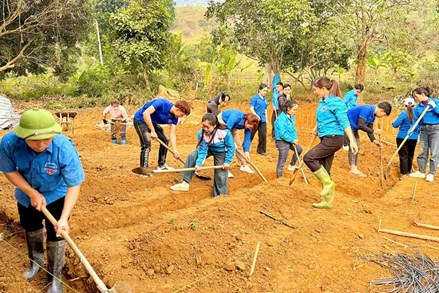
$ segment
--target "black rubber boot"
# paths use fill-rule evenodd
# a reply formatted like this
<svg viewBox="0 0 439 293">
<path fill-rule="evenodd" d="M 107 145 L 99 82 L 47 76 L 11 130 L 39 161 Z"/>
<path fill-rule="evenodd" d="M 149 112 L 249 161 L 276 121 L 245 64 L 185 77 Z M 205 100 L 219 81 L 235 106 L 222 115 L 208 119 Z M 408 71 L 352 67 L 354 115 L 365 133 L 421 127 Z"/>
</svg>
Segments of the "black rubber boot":
<svg viewBox="0 0 439 293">
<path fill-rule="evenodd" d="M 30 260 L 30 264 L 29 269 L 24 272 L 23 275 L 27 280 L 32 280 L 36 275 L 44 263 L 44 250 L 43 246 L 44 234 L 44 228 L 36 231 L 29 232 L 25 232 L 26 243 L 28 250 L 28 256 Z"/>
<path fill-rule="evenodd" d="M 53 241 L 47 242 L 48 265 L 47 269 L 50 274 L 48 279 L 52 281 L 46 293 L 63 293 L 63 286 L 61 281 L 62 275 L 62 270 L 64 266 L 65 252 L 66 243 L 65 239 L 60 241 Z"/>
</svg>

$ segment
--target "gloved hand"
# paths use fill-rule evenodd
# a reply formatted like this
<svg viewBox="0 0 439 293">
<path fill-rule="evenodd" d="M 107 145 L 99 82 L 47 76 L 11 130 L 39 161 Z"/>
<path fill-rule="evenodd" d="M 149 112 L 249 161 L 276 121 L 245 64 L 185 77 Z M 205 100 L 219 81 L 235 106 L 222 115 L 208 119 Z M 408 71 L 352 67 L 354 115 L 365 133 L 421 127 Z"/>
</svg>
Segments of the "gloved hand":
<svg viewBox="0 0 439 293">
<path fill-rule="evenodd" d="M 106 119 L 102 119 L 102 121 L 104 124 L 108 124 L 108 121 Z"/>
<path fill-rule="evenodd" d="M 433 108 L 437 107 L 436 106 L 436 104 L 434 100 L 429 100 L 428 105 L 429 105 Z"/>
</svg>

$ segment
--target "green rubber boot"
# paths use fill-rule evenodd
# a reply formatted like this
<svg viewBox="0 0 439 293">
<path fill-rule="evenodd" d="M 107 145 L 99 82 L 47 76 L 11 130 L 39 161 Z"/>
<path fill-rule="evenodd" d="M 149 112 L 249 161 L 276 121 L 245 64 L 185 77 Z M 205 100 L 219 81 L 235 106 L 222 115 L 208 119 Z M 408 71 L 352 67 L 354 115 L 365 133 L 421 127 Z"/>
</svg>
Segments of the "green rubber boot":
<svg viewBox="0 0 439 293">
<path fill-rule="evenodd" d="M 312 205 L 314 208 L 323 209 L 331 209 L 333 208 L 334 190 L 329 193 L 323 196 L 321 196 L 321 202 L 317 203 L 313 203 Z"/>
<path fill-rule="evenodd" d="M 321 198 L 321 202 L 319 203 L 313 203 L 313 207 L 315 208 L 328 209 L 332 209 L 333 205 L 334 192 L 335 188 L 335 183 L 331 180 L 330 176 L 324 167 L 322 166 L 321 168 L 314 172 L 314 175 L 318 178 L 322 185 L 322 190 L 320 193 Z"/>
</svg>

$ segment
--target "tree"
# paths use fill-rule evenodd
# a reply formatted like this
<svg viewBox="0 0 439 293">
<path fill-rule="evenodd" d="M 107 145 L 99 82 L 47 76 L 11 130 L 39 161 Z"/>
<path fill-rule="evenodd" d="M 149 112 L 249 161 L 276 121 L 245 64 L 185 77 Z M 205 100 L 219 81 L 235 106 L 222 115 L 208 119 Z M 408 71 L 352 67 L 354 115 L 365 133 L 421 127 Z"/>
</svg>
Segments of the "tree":
<svg viewBox="0 0 439 293">
<path fill-rule="evenodd" d="M 155 70 L 163 68 L 165 64 L 164 62 L 167 49 L 171 39 L 170 28 L 174 19 L 174 9 L 172 0 L 144 0 L 142 1 L 132 1 L 128 7 L 119 9 L 115 12 L 109 14 L 109 22 L 110 30 L 109 41 L 114 49 L 118 57 L 122 59 L 131 72 L 141 72 L 145 83 L 145 87 L 150 90 L 149 74 Z"/>
<path fill-rule="evenodd" d="M 350 0 L 344 1 L 340 0 L 325 6 L 328 12 L 339 17 L 339 29 L 344 30 L 351 33 L 354 38 L 356 57 L 356 66 L 355 83 L 364 83 L 368 52 L 372 44 L 381 41 L 385 38 L 387 32 L 387 28 L 396 26 L 401 29 L 404 29 L 406 20 L 403 16 L 410 12 L 410 5 L 415 1 L 407 0 Z"/>
<path fill-rule="evenodd" d="M 14 71 L 22 75 L 26 72 L 42 72 L 49 66 L 55 68 L 59 74 L 72 71 L 68 64 L 73 62 L 71 58 L 73 54 L 77 54 L 78 50 L 74 48 L 77 43 L 85 38 L 88 25 L 88 9 L 85 1 L 43 0 L 38 1 L 30 0 L 17 0 L 13 1 L 5 0 L 0 3 L 0 8 L 3 13 L 3 20 L 0 24 L 0 72 Z"/>
<path fill-rule="evenodd" d="M 207 18 L 214 18 L 221 26 L 213 32 L 214 40 L 219 43 L 235 42 L 239 52 L 251 58 L 258 60 L 261 65 L 268 64 L 265 69 L 277 73 L 283 70 L 288 69 L 293 77 L 293 73 L 306 70 L 309 76 L 315 75 L 319 72 L 325 71 L 332 66 L 347 66 L 346 60 L 349 55 L 347 47 L 337 36 L 338 32 L 334 28 L 335 23 L 325 15 L 317 13 L 319 5 L 313 5 L 315 1 L 295 0 L 263 0 L 259 1 L 247 0 L 228 0 L 223 3 L 210 3 L 206 14 Z M 269 83 L 272 78 L 268 78 Z"/>
</svg>

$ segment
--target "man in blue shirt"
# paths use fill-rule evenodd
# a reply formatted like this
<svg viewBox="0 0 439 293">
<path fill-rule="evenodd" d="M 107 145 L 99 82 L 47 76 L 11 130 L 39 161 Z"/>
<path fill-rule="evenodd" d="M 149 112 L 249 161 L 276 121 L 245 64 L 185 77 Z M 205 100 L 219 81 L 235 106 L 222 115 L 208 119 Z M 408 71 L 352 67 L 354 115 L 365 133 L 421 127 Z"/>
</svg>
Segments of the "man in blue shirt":
<svg viewBox="0 0 439 293">
<path fill-rule="evenodd" d="M 48 272 L 54 277 L 49 289 L 50 292 L 62 292 L 61 273 L 63 267 L 66 242 L 59 237 L 62 230 L 69 232 L 68 219 L 80 193 L 80 186 L 84 179 L 84 172 L 77 152 L 71 140 L 62 134 L 61 126 L 57 124 L 52 114 L 46 110 L 38 109 L 33 109 L 24 112 L 17 126 L 3 137 L 0 144 L 0 169 L 8 180 L 16 187 L 15 196 L 18 202 L 18 211 L 21 225 L 25 231 L 29 257 L 31 261 L 29 269 L 23 274 L 26 279 L 30 280 L 35 277 L 44 262 L 43 240 L 44 235 L 43 220 L 45 221 L 47 240 Z M 58 220 L 55 228 L 45 217 L 41 212 L 44 207 Z"/>
<path fill-rule="evenodd" d="M 374 134 L 381 135 L 383 130 L 379 129 L 373 129 L 373 124 L 376 118 L 382 118 L 390 115 L 392 108 L 391 104 L 387 101 L 378 103 L 378 105 L 363 105 L 355 107 L 347 111 L 347 113 L 351 128 L 353 132 L 358 148 L 360 147 L 360 140 L 359 136 L 358 131 L 361 130 L 367 133 L 371 142 L 375 143 L 379 147 L 381 147 L 381 143 L 375 138 Z M 350 148 L 349 151 L 348 158 L 351 169 L 350 170 L 351 174 L 359 176 L 367 176 L 361 172 L 358 168 L 358 151 L 355 155 Z"/>
<path fill-rule="evenodd" d="M 355 87 L 344 95 L 344 99 L 346 106 L 347 110 L 357 106 L 359 94 L 364 90 L 364 86 L 361 84 L 356 84 Z M 349 149 L 349 142 L 346 138 L 343 145 L 343 150 L 348 151 Z"/>
<path fill-rule="evenodd" d="M 180 155 L 177 149 L 176 140 L 176 126 L 178 122 L 178 118 L 189 115 L 191 111 L 188 103 L 183 100 L 179 100 L 174 104 L 166 99 L 164 98 L 157 98 L 150 101 L 140 108 L 135 114 L 133 123 L 141 143 L 140 164 L 140 168 L 133 169 L 133 172 L 144 175 L 151 174 L 151 170 L 148 170 L 149 162 L 149 155 L 151 148 L 151 139 L 159 139 L 167 145 L 170 141 L 173 147 L 174 157 L 179 159 Z M 171 169 L 166 164 L 167 148 L 161 145 L 159 149 L 158 160 L 158 169 L 162 170 Z M 170 124 L 170 138 L 168 139 L 164 132 L 164 131 L 160 124 Z"/>
</svg>

